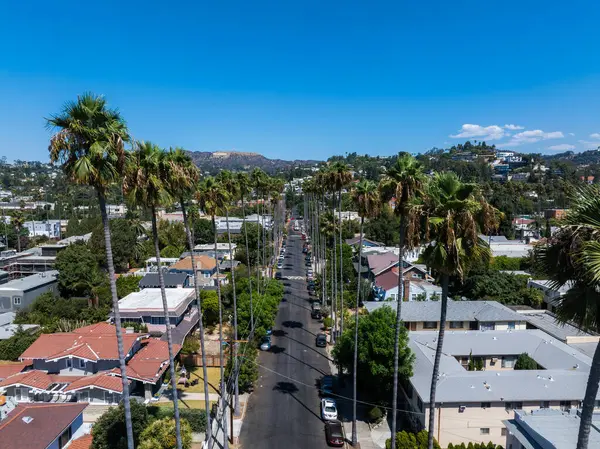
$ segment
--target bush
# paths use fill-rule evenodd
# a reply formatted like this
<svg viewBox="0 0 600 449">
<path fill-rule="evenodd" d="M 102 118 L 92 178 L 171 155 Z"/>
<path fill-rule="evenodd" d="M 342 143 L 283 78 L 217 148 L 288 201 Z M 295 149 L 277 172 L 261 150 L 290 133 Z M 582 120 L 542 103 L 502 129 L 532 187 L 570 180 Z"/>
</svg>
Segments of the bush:
<svg viewBox="0 0 600 449">
<path fill-rule="evenodd" d="M 179 408 L 180 418 L 185 419 L 190 425 L 193 432 L 205 432 L 207 419 L 206 412 L 204 409 L 193 409 Z M 174 417 L 174 411 L 171 407 L 148 406 L 148 414 L 155 419 L 166 419 L 164 418 L 173 419 Z"/>
<path fill-rule="evenodd" d="M 380 422 L 383 417 L 383 413 L 381 409 L 376 406 L 371 409 L 370 409 L 368 413 L 369 421 L 373 423 L 377 423 Z"/>
<path fill-rule="evenodd" d="M 331 317 L 325 317 L 323 320 L 323 325 L 325 329 L 328 329 L 332 327 L 333 321 Z"/>
<path fill-rule="evenodd" d="M 523 353 L 519 355 L 514 367 L 514 370 L 536 370 L 540 368 L 537 362 L 531 357 L 527 353 Z"/>
<path fill-rule="evenodd" d="M 448 448 L 446 449 L 503 449 L 502 445 L 497 445 L 490 441 L 487 444 L 483 442 L 479 443 L 474 443 L 470 442 L 467 446 L 464 442 L 459 444 L 455 444 L 449 443 Z"/>
<path fill-rule="evenodd" d="M 396 437 L 396 449 L 426 449 L 428 440 L 428 433 L 426 430 L 422 430 L 418 433 L 406 432 L 408 431 L 397 432 Z M 434 437 L 433 444 L 434 449 L 440 449 L 440 445 Z M 391 449 L 391 439 L 386 440 L 386 449 Z"/>
</svg>

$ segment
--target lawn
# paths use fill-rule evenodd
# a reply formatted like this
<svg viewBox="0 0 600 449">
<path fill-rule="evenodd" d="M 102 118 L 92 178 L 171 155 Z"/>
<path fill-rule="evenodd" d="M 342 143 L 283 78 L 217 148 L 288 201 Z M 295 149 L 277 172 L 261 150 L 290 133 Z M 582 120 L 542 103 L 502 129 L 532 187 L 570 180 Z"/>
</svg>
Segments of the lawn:
<svg viewBox="0 0 600 449">
<path fill-rule="evenodd" d="M 202 367 L 194 367 L 190 373 L 189 382 L 191 383 L 194 379 L 198 379 L 198 383 L 195 385 L 189 385 L 186 387 L 182 384 L 177 385 L 178 390 L 190 393 L 204 393 L 204 388 L 203 371 Z M 219 393 L 220 375 L 220 368 L 216 367 L 208 367 L 207 369 L 209 389 L 209 393 Z"/>
<path fill-rule="evenodd" d="M 179 400 L 178 403 L 180 408 L 197 409 L 205 409 L 205 402 L 202 400 Z M 159 402 L 155 404 L 160 407 L 173 408 L 173 404 L 170 400 L 169 402 Z M 213 401 L 211 401 L 210 405 L 212 408 Z"/>
</svg>

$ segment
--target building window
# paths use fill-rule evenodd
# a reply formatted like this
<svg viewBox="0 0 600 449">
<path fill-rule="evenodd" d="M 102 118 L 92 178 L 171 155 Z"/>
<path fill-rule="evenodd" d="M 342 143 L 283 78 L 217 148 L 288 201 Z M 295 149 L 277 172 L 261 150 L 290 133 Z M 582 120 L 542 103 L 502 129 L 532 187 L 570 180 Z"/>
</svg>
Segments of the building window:
<svg viewBox="0 0 600 449">
<path fill-rule="evenodd" d="M 490 428 L 480 428 L 480 435 L 489 435 L 490 433 Z"/>
<path fill-rule="evenodd" d="M 86 367 L 86 361 L 82 359 L 77 359 L 78 361 L 78 368 L 83 369 L 87 368 Z"/>
<path fill-rule="evenodd" d="M 423 328 L 426 329 L 437 329 L 437 322 L 433 321 L 426 321 L 424 322 L 423 323 Z"/>
<path fill-rule="evenodd" d="M 569 411 L 571 408 L 571 401 L 560 401 L 560 409 L 563 411 Z"/>
<path fill-rule="evenodd" d="M 501 431 L 501 436 L 506 436 L 507 434 L 507 430 L 506 428 L 502 428 Z"/>
<path fill-rule="evenodd" d="M 508 329 L 510 330 L 512 330 L 516 329 L 516 323 L 514 322 L 508 322 Z"/>
<path fill-rule="evenodd" d="M 392 293 L 391 295 L 390 293 L 390 300 L 395 301 L 396 301 L 397 297 L 397 294 L 396 293 Z"/>
<path fill-rule="evenodd" d="M 65 447 L 68 444 L 72 437 L 72 431 L 70 425 L 62 434 L 59 439 L 58 444 L 58 448 L 61 449 Z"/>
<path fill-rule="evenodd" d="M 495 328 L 495 326 L 493 322 L 481 322 L 480 325 L 479 329 L 482 330 L 494 330 Z"/>
<path fill-rule="evenodd" d="M 67 358 L 66 361 L 66 366 L 69 370 L 70 369 L 73 367 L 73 360 L 71 358 Z"/>
<path fill-rule="evenodd" d="M 550 405 L 549 401 L 542 401 L 540 405 L 540 408 L 545 409 L 551 408 L 550 407 Z"/>
<path fill-rule="evenodd" d="M 513 403 L 511 402 L 506 402 L 505 405 L 505 409 L 506 411 L 510 411 L 514 409 L 513 407 Z"/>
<path fill-rule="evenodd" d="M 482 402 L 481 404 L 481 408 L 487 409 L 485 408 L 491 408 L 491 403 L 489 402 Z"/>
<path fill-rule="evenodd" d="M 513 368 L 514 366 L 515 358 L 512 356 L 507 356 L 502 358 L 502 368 Z"/>
<path fill-rule="evenodd" d="M 13 304 L 16 305 L 21 305 L 22 298 L 20 297 L 13 297 Z"/>
<path fill-rule="evenodd" d="M 450 329 L 456 329 L 463 328 L 463 322 L 461 321 L 451 321 L 450 324 Z"/>
<path fill-rule="evenodd" d="M 513 405 L 514 409 L 517 410 L 522 410 L 523 408 L 523 403 L 521 402 L 514 402 Z"/>
</svg>

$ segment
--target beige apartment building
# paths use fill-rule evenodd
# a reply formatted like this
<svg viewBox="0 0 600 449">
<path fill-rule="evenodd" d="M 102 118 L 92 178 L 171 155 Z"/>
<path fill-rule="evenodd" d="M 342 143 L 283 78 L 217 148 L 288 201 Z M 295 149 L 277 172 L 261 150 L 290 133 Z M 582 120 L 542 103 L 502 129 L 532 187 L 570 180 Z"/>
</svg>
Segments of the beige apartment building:
<svg viewBox="0 0 600 449">
<path fill-rule="evenodd" d="M 591 362 L 590 357 L 539 330 L 522 330 L 464 331 L 448 330 L 445 335 L 436 394 L 435 436 L 442 447 L 447 447 L 449 443 L 489 442 L 505 445 L 507 431 L 503 421 L 512 418 L 515 410 L 557 409 L 564 410 L 578 407 L 584 395 Z M 429 417 L 429 401 L 432 372 L 438 333 L 428 331 L 409 332 L 409 344 L 416 357 L 412 378 L 403 386 L 402 393 L 410 411 L 408 415 L 416 429 L 426 428 Z M 514 365 L 520 353 L 527 353 L 539 364 L 539 370 L 514 370 Z M 468 371 L 468 358 L 482 360 L 483 371 Z"/>
</svg>

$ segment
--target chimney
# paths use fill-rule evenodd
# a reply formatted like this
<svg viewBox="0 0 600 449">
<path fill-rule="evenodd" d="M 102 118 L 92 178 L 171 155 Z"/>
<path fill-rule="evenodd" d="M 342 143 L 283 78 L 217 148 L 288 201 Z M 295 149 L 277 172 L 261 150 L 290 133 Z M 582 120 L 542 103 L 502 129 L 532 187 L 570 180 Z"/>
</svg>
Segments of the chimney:
<svg viewBox="0 0 600 449">
<path fill-rule="evenodd" d="M 403 282 L 403 301 L 409 301 L 410 295 L 410 280 L 408 279 L 404 279 Z"/>
</svg>

